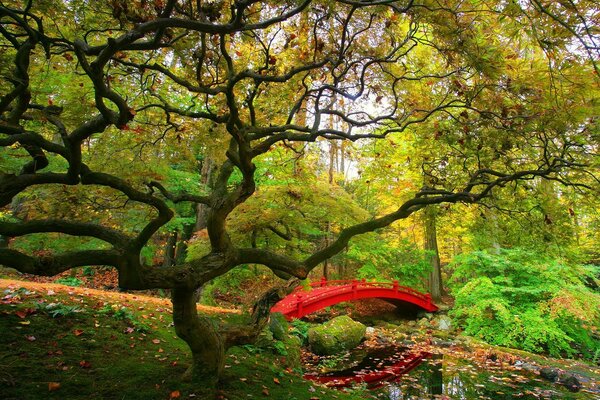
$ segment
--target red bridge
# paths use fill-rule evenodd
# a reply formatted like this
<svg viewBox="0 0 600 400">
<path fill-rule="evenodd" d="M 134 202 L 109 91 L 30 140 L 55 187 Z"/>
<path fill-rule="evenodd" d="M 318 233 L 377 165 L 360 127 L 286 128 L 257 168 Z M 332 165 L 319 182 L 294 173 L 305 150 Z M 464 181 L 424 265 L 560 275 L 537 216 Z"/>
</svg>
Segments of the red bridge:
<svg viewBox="0 0 600 400">
<path fill-rule="evenodd" d="M 280 312 L 285 315 L 287 319 L 299 318 L 329 306 L 344 302 L 368 298 L 379 298 L 398 305 L 409 304 L 430 312 L 438 311 L 438 307 L 431 301 L 431 296 L 417 291 L 411 288 L 399 285 L 397 281 L 391 282 L 372 282 L 352 280 L 338 280 L 328 281 L 324 277 L 318 282 L 310 283 L 311 290 L 305 292 L 303 287 L 299 287 L 272 307 L 271 312 Z"/>
</svg>

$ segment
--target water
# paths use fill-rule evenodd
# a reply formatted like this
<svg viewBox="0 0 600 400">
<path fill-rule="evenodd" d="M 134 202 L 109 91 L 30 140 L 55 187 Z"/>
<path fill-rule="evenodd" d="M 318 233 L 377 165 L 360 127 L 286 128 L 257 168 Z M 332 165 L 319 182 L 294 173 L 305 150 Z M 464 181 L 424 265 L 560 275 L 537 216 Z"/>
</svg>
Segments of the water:
<svg viewBox="0 0 600 400">
<path fill-rule="evenodd" d="M 424 353 L 417 353 L 411 349 L 389 345 L 384 347 L 375 348 L 359 347 L 342 357 L 324 357 L 307 362 L 305 366 L 308 372 L 305 377 L 334 387 L 349 387 L 358 382 L 365 382 L 375 395 L 383 399 L 395 400 L 432 399 L 482 399 L 498 400 L 509 399 L 600 399 L 600 393 L 591 393 L 587 392 L 571 393 L 561 386 L 542 380 L 534 373 L 505 366 L 499 363 L 482 366 L 473 364 L 466 360 L 447 355 Z"/>
</svg>

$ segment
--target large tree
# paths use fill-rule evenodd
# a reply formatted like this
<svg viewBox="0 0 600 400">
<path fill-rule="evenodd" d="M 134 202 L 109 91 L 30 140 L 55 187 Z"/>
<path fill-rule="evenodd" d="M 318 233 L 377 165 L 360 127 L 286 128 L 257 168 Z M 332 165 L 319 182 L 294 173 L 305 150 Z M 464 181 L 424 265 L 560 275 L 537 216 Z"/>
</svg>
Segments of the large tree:
<svg viewBox="0 0 600 400">
<path fill-rule="evenodd" d="M 120 287 L 127 289 L 171 288 L 176 332 L 190 347 L 193 357 L 191 377 L 213 383 L 222 371 L 226 348 L 239 340 L 239 330 L 219 331 L 195 310 L 198 287 L 242 264 L 262 264 L 282 277 L 305 278 L 311 270 L 347 247 L 354 236 L 379 229 L 435 203 L 478 203 L 512 182 L 542 178 L 552 179 L 584 189 L 593 187 L 594 157 L 597 151 L 598 55 L 598 8 L 594 1 L 367 1 L 344 0 L 236 1 L 116 0 L 0 1 L 0 96 L 0 126 L 3 166 L 0 175 L 0 206 L 5 207 L 0 232 L 10 243 L 0 250 L 0 263 L 26 273 L 50 276 L 78 266 L 105 265 L 118 269 Z M 397 207 L 366 221 L 338 229 L 324 247 L 302 259 L 232 239 L 227 224 L 229 215 L 257 191 L 256 162 L 266 162 L 274 150 L 298 154 L 302 142 L 401 139 L 405 134 L 418 143 L 429 143 L 422 170 L 427 184 L 399 194 Z M 149 244 L 188 203 L 201 206 L 210 246 L 205 255 L 165 265 L 143 254 Z M 89 238 L 95 245 L 58 252 L 47 249 L 30 252 L 13 245 L 21 236 L 58 234 Z M 214 165 L 214 179 L 205 176 L 187 185 L 171 177 L 196 168 L 199 155 Z M 178 167 L 159 174 L 156 167 L 165 160 Z M 91 197 L 96 208 L 83 207 Z"/>
</svg>

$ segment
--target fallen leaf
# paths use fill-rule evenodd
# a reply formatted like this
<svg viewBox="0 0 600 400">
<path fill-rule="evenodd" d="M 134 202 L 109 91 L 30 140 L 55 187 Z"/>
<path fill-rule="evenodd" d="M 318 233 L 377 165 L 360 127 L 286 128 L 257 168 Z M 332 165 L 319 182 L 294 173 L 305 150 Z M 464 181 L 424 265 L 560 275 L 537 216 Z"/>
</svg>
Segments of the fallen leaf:
<svg viewBox="0 0 600 400">
<path fill-rule="evenodd" d="M 268 390 L 268 388 L 267 390 L 266 388 L 262 390 L 262 394 L 266 396 L 269 396 L 270 394 Z"/>
<path fill-rule="evenodd" d="M 159 344 L 161 341 L 158 339 L 154 339 L 153 338 L 152 343 L 157 344 Z"/>
<path fill-rule="evenodd" d="M 83 334 L 84 332 L 84 331 L 79 329 L 75 329 L 73 332 L 73 333 L 75 336 L 79 336 Z"/>
<path fill-rule="evenodd" d="M 48 390 L 51 391 L 55 391 L 59 389 L 61 385 L 59 382 L 49 382 L 48 385 Z"/>
<path fill-rule="evenodd" d="M 28 335 L 30 336 L 26 336 L 26 339 L 31 342 L 35 341 L 36 339 L 36 337 L 32 335 Z"/>
<path fill-rule="evenodd" d="M 170 399 L 174 399 L 179 398 L 181 394 L 180 395 L 180 391 L 177 390 L 170 393 Z"/>
<path fill-rule="evenodd" d="M 87 369 L 91 368 L 91 363 L 89 361 L 82 360 L 79 364 L 81 368 Z"/>
<path fill-rule="evenodd" d="M 273 382 L 279 385 L 280 383 L 279 379 L 275 377 L 274 379 L 273 377 Z"/>
</svg>

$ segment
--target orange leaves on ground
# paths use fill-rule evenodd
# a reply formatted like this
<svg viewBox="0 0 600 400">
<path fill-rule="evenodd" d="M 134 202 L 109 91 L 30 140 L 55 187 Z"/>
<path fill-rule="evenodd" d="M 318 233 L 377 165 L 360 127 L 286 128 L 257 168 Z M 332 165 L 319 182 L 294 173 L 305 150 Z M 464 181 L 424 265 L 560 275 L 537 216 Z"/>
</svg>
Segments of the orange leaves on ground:
<svg viewBox="0 0 600 400">
<path fill-rule="evenodd" d="M 171 392 L 169 398 L 170 399 L 176 399 L 180 397 L 181 395 L 179 390 L 174 390 L 176 391 Z"/>
<path fill-rule="evenodd" d="M 280 383 L 279 379 L 275 377 L 274 379 L 273 377 L 273 382 L 278 385 L 280 385 Z"/>
<path fill-rule="evenodd" d="M 83 360 L 79 362 L 80 367 L 86 369 L 92 368 L 91 367 L 91 363 L 89 361 Z"/>
<path fill-rule="evenodd" d="M 59 389 L 60 389 L 61 385 L 59 382 L 49 382 L 48 385 L 48 390 L 51 391 L 55 391 Z"/>
<path fill-rule="evenodd" d="M 81 336 L 84 332 L 83 330 L 79 329 L 75 329 L 73 332 L 74 335 L 77 336 Z"/>
<path fill-rule="evenodd" d="M 35 310 L 31 308 L 26 308 L 28 309 L 19 310 L 15 312 L 15 315 L 22 319 L 26 318 L 27 316 L 32 314 L 36 312 Z"/>
<path fill-rule="evenodd" d="M 154 339 L 153 338 L 152 343 L 156 344 L 160 344 L 161 343 L 160 339 Z"/>
</svg>

